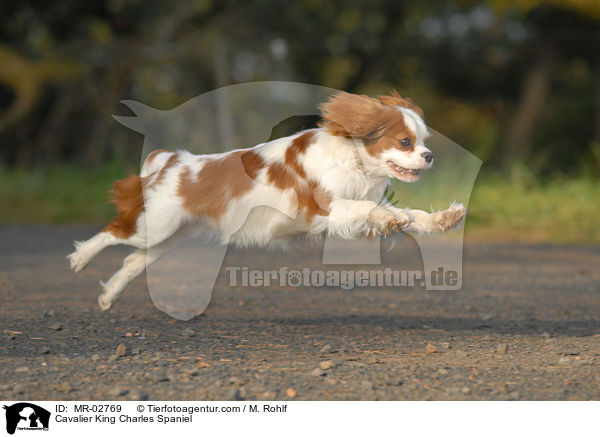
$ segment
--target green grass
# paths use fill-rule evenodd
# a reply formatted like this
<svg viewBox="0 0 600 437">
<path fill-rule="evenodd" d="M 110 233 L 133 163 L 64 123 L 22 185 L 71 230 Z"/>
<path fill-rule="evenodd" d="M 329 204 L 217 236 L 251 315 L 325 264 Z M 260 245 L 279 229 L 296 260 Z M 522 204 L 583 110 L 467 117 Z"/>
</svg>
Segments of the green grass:
<svg viewBox="0 0 600 437">
<path fill-rule="evenodd" d="M 114 160 L 97 168 L 85 169 L 69 166 L 62 166 L 51 169 L 39 169 L 29 170 L 0 168 L 0 223 L 89 223 L 98 224 L 105 223 L 114 217 L 115 211 L 113 205 L 108 203 L 112 182 L 137 170 L 133 168 L 127 168 L 118 161 Z"/>
<path fill-rule="evenodd" d="M 584 177 L 573 179 L 557 176 L 543 182 L 498 176 L 488 177 L 483 176 L 475 185 L 470 202 L 466 230 L 469 234 L 490 238 L 518 239 L 532 241 L 593 243 L 600 242 L 600 183 L 592 178 Z"/>
<path fill-rule="evenodd" d="M 508 176 L 490 175 L 483 168 L 476 182 L 469 203 L 466 230 L 466 238 L 503 239 L 534 241 L 592 243 L 600 243 L 600 183 L 589 175 L 573 179 L 556 176 L 542 182 L 518 169 Z M 0 169 L 0 223 L 78 223 L 105 224 L 113 218 L 115 208 L 107 202 L 113 181 L 134 172 L 135 168 L 126 168 L 116 160 L 95 169 L 82 169 L 70 166 L 63 166 L 49 170 Z M 402 196 L 402 206 L 427 207 L 418 203 L 417 198 L 424 199 L 436 208 L 441 208 L 452 200 L 466 201 L 461 198 L 449 199 L 445 191 L 428 191 L 426 184 L 420 187 L 415 185 L 411 191 L 418 195 L 413 199 Z"/>
</svg>

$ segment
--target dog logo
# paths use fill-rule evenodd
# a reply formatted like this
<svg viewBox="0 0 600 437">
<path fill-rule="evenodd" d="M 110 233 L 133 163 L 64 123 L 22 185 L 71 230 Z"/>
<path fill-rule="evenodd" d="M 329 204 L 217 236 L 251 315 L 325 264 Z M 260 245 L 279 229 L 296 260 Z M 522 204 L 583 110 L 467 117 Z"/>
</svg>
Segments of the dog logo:
<svg viewBox="0 0 600 437">
<path fill-rule="evenodd" d="M 4 406 L 6 418 L 6 429 L 9 435 L 14 434 L 16 430 L 48 430 L 50 417 L 51 413 L 45 409 L 34 404 L 22 402 L 23 403 L 17 403 L 10 406 Z"/>
<path fill-rule="evenodd" d="M 148 156 L 159 157 L 148 169 L 169 168 L 168 162 L 177 162 L 176 150 L 181 147 L 194 154 L 203 155 L 219 154 L 240 147 L 245 148 L 313 127 L 315 121 L 323 119 L 318 107 L 336 94 L 336 90 L 314 85 L 286 82 L 258 82 L 228 86 L 200 95 L 170 110 L 158 110 L 130 99 L 122 102 L 134 115 L 113 117 L 121 124 L 144 135 L 142 168 Z M 133 256 L 120 273 L 103 286 L 104 291 L 99 300 L 102 309 L 107 310 L 119 296 L 132 277 L 131 270 L 143 271 L 145 267 L 149 293 L 154 305 L 160 310 L 180 320 L 188 320 L 204 311 L 208 305 L 230 243 L 229 238 L 242 228 L 247 220 L 266 214 L 294 219 L 299 211 L 298 190 L 288 189 L 289 196 L 284 198 L 280 189 L 264 182 L 253 170 L 254 161 L 245 161 L 242 154 L 237 161 L 231 160 L 231 173 L 236 175 L 238 186 L 261 186 L 259 201 L 238 202 L 241 207 L 227 217 L 229 232 L 214 240 L 201 234 L 173 238 L 169 244 L 157 244 Z M 398 233 L 383 245 L 380 235 L 355 239 L 324 238 L 321 261 L 323 265 L 382 265 L 381 250 L 391 251 L 395 246 L 410 255 L 419 250 L 423 267 L 423 285 L 426 290 L 460 290 L 462 286 L 463 229 L 442 237 L 426 229 L 407 231 L 417 245 Z M 432 128 L 428 128 L 429 141 L 436 154 L 435 170 L 418 184 L 395 183 L 389 186 L 388 196 L 380 202 L 391 202 L 393 207 L 406 208 L 408 204 L 426 218 L 428 209 L 452 207 L 444 214 L 450 217 L 449 224 L 438 223 L 444 232 L 455 226 L 464 210 L 456 208 L 456 203 L 467 205 L 482 161 Z M 155 231 L 178 221 L 165 220 L 164 214 L 145 214 L 144 221 L 149 240 L 163 234 Z M 75 261 L 85 260 L 98 251 L 81 248 L 71 255 Z M 303 280 L 296 269 L 289 272 L 289 286 L 300 286 Z M 327 210 L 317 196 L 308 196 L 315 211 Z M 334 171 L 320 175 L 321 180 L 335 181 L 339 176 Z M 364 171 L 364 159 L 355 154 L 357 172 Z M 103 242 L 90 239 L 91 248 L 102 247 Z M 440 276 L 439 272 L 450 272 L 453 277 Z M 73 263 L 79 271 L 86 264 Z M 221 199 L 214 198 L 211 204 L 221 204 Z M 220 178 L 220 173 L 216 172 L 210 178 Z M 272 266 L 279 260 L 266 261 Z M 157 156 L 157 149 L 167 152 Z M 208 196 L 200 192 L 200 199 Z M 79 251 L 83 257 L 74 256 Z M 405 176 L 414 179 L 414 174 Z"/>
</svg>

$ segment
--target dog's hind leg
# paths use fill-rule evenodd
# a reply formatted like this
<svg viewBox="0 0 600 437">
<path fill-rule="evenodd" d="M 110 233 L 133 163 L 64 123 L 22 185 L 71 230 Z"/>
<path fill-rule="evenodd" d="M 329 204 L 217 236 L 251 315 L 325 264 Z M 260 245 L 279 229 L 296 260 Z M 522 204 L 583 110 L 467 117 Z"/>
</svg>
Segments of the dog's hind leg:
<svg viewBox="0 0 600 437">
<path fill-rule="evenodd" d="M 106 283 L 99 282 L 105 291 L 98 297 L 98 302 L 102 310 L 105 311 L 109 309 L 115 301 L 119 298 L 123 291 L 129 283 L 145 270 L 146 266 L 146 249 L 138 249 L 125 258 L 122 268 L 113 275 Z"/>
<path fill-rule="evenodd" d="M 98 303 L 103 311 L 108 310 L 120 296 L 129 283 L 142 273 L 150 265 L 177 246 L 185 239 L 194 234 L 193 228 L 181 228 L 171 237 L 159 244 L 147 249 L 138 249 L 125 258 L 122 268 L 113 275 L 106 283 L 100 282 L 104 291 L 98 298 Z"/>
<path fill-rule="evenodd" d="M 91 238 L 85 241 L 76 241 L 74 244 L 76 250 L 67 256 L 72 270 L 78 272 L 84 269 L 88 263 L 106 247 L 123 243 L 123 240 L 116 237 L 111 233 L 104 231 L 97 234 Z"/>
<path fill-rule="evenodd" d="M 116 219 L 107 226 L 104 230 L 85 242 L 75 242 L 76 251 L 67 256 L 70 262 L 71 269 L 77 272 L 81 271 L 98 253 L 108 246 L 120 244 L 129 244 L 141 248 L 146 247 L 145 233 L 146 227 L 140 218 L 144 210 L 143 181 L 138 175 L 130 175 L 129 177 L 116 181 L 113 190 L 113 201 L 116 205 L 118 214 Z"/>
</svg>

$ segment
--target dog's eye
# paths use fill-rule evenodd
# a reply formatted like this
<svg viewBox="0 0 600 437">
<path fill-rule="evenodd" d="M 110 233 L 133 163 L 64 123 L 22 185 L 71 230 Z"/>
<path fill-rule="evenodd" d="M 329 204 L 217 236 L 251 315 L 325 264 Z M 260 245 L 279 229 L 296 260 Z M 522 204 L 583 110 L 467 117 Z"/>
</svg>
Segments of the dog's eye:
<svg viewBox="0 0 600 437">
<path fill-rule="evenodd" d="M 411 143 L 411 140 L 408 138 L 407 138 L 400 140 L 400 142 L 401 146 L 406 147 L 410 147 Z"/>
</svg>

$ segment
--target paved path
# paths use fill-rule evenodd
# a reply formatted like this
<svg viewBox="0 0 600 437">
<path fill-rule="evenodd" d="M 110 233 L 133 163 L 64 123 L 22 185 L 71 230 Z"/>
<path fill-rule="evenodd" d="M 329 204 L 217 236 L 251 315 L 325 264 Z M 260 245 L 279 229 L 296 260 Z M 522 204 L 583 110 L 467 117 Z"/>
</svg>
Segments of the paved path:
<svg viewBox="0 0 600 437">
<path fill-rule="evenodd" d="M 191 400 L 258 399 L 339 400 L 486 400 L 600 400 L 600 247 L 551 246 L 506 244 L 473 244 L 466 247 L 463 291 L 426 293 L 419 289 L 370 288 L 344 291 L 332 289 L 229 288 L 227 272 L 222 272 L 207 313 L 188 322 L 177 321 L 154 308 L 144 278 L 137 279 L 111 311 L 102 314 L 97 307 L 98 280 L 105 280 L 119 266 L 127 248 L 110 248 L 79 275 L 69 271 L 64 257 L 70 250 L 72 240 L 91 236 L 93 228 L 1 226 L 0 237 L 0 399 L 170 399 Z M 262 251 L 228 251 L 224 265 L 237 266 L 261 262 Z M 306 249 L 295 262 L 320 256 L 312 249 Z M 117 359 L 114 354 L 120 342 L 126 346 L 126 355 Z M 393 250 L 385 261 L 395 263 Z"/>
</svg>

